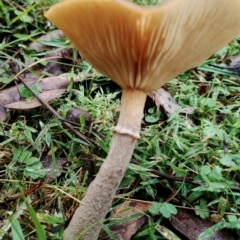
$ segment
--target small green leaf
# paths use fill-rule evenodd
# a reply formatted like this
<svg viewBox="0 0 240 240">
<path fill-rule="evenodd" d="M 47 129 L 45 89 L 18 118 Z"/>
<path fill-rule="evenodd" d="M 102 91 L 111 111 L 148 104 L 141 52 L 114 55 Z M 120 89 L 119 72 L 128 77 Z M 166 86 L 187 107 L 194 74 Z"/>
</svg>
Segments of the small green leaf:
<svg viewBox="0 0 240 240">
<path fill-rule="evenodd" d="M 193 189 L 191 190 L 193 191 L 202 192 L 207 190 L 207 186 L 205 185 L 197 187 Z"/>
<path fill-rule="evenodd" d="M 215 138 L 216 135 L 219 139 L 223 139 L 223 136 L 226 135 L 226 132 L 223 130 L 213 126 L 207 126 L 209 127 L 205 127 L 204 131 L 204 135 L 208 137 L 209 138 Z"/>
<path fill-rule="evenodd" d="M 218 181 L 222 179 L 222 168 L 219 166 L 214 166 L 212 169 L 211 173 L 208 175 L 209 180 L 212 181 Z"/>
<path fill-rule="evenodd" d="M 26 160 L 27 159 L 31 157 L 32 156 L 32 152 L 28 151 L 29 150 L 25 150 L 21 152 L 20 153 L 18 158 L 18 162 L 20 163 L 24 163 Z"/>
<path fill-rule="evenodd" d="M 236 216 L 234 215 L 228 215 L 226 216 L 229 222 L 233 222 L 238 220 Z"/>
<path fill-rule="evenodd" d="M 214 68 L 210 66 L 206 65 L 202 64 L 204 65 L 198 67 L 198 69 L 203 71 L 210 72 L 217 74 L 221 74 L 223 75 L 236 77 L 236 74 L 230 71 L 219 69 Z"/>
<path fill-rule="evenodd" d="M 200 201 L 200 205 L 202 209 L 204 209 L 208 210 L 207 203 L 207 201 L 205 199 L 201 198 Z"/>
<path fill-rule="evenodd" d="M 105 144 L 107 143 L 105 142 L 104 141 L 99 139 L 98 142 L 98 143 L 102 150 L 106 153 L 108 153 L 109 149 L 109 146 Z"/>
<path fill-rule="evenodd" d="M 189 78 L 189 74 L 185 72 L 185 73 L 180 74 L 179 77 L 180 80 L 188 80 Z"/>
<path fill-rule="evenodd" d="M 39 42 L 45 45 L 58 48 L 64 48 L 64 49 L 69 46 L 71 46 L 70 42 L 65 40 L 67 39 L 65 38 L 56 38 L 58 39 L 44 40 L 40 40 Z"/>
<path fill-rule="evenodd" d="M 46 133 L 45 137 L 46 141 L 47 144 L 49 148 L 51 144 L 51 133 L 50 132 L 46 132 Z"/>
<path fill-rule="evenodd" d="M 150 186 L 152 185 L 148 185 L 144 187 L 146 188 L 145 189 L 148 194 L 149 195 L 154 199 L 155 198 L 155 194 L 154 189 Z"/>
<path fill-rule="evenodd" d="M 129 169 L 136 172 L 148 172 L 148 169 L 144 167 L 139 165 L 133 164 L 130 163 L 129 165 Z"/>
<path fill-rule="evenodd" d="M 200 216 L 203 220 L 204 219 L 206 218 L 205 212 L 201 210 L 201 206 L 200 205 L 197 205 L 193 208 L 195 208 L 195 211 L 196 215 Z"/>
<path fill-rule="evenodd" d="M 27 15 L 23 15 L 21 18 L 22 22 L 31 23 L 33 19 L 29 16 Z"/>
<path fill-rule="evenodd" d="M 202 166 L 201 166 L 200 170 L 200 174 L 203 175 L 209 175 L 207 174 L 211 173 L 211 168 L 209 166 L 205 165 L 204 165 Z"/>
<path fill-rule="evenodd" d="M 228 200 L 222 197 L 220 197 L 218 205 L 218 214 L 221 216 L 223 216 L 228 205 Z"/>
<path fill-rule="evenodd" d="M 37 218 L 38 218 L 40 222 L 44 222 L 50 224 L 61 224 L 65 222 L 63 218 L 49 215 L 47 214 L 41 213 L 37 213 Z"/>
<path fill-rule="evenodd" d="M 38 170 L 42 168 L 42 163 L 38 161 L 33 164 L 28 166 L 26 166 L 25 170 L 31 172 L 36 172 L 34 171 Z"/>
<path fill-rule="evenodd" d="M 70 78 L 70 79 L 69 83 L 67 87 L 67 92 L 70 92 L 72 90 L 74 82 L 73 79 L 75 78 L 71 77 Z"/>
<path fill-rule="evenodd" d="M 207 201 L 205 199 L 201 198 L 200 201 L 200 205 L 196 205 L 195 207 L 195 211 L 196 215 L 200 216 L 203 219 L 207 218 L 208 216 L 209 218 L 209 210 L 207 205 Z"/>
<path fill-rule="evenodd" d="M 82 128 L 84 128 L 86 125 L 86 120 L 84 115 L 82 113 L 80 116 L 80 123 Z"/>
<path fill-rule="evenodd" d="M 162 205 L 162 203 L 156 202 L 152 202 L 150 208 L 149 207 L 149 212 L 154 216 L 160 215 L 160 209 Z"/>
<path fill-rule="evenodd" d="M 15 22 L 20 19 L 23 22 L 30 23 L 32 22 L 32 18 L 27 15 L 28 13 L 29 12 L 38 4 L 36 3 L 32 5 L 27 8 L 25 8 L 25 10 L 21 12 L 22 11 L 17 11 L 19 10 L 15 9 L 14 12 L 16 15 L 16 17 L 10 22 L 10 26 L 11 25 Z"/>
<path fill-rule="evenodd" d="M 158 114 L 151 114 L 153 115 L 148 115 L 145 117 L 145 121 L 149 123 L 155 123 L 159 121 L 160 117 L 160 115 Z"/>
<path fill-rule="evenodd" d="M 203 106 L 210 108 L 212 108 L 216 106 L 216 100 L 215 100 L 211 98 L 204 98 L 200 100 L 200 104 Z"/>
<path fill-rule="evenodd" d="M 240 128 L 240 118 L 237 118 L 236 122 L 233 124 L 233 127 Z"/>
<path fill-rule="evenodd" d="M 39 161 L 39 159 L 35 157 L 28 157 L 30 158 L 26 158 L 23 162 L 28 165 L 31 165 Z"/>
<path fill-rule="evenodd" d="M 44 178 L 46 176 L 47 170 L 43 169 L 39 169 L 41 170 L 34 171 L 28 172 L 30 171 L 24 171 L 24 175 L 32 178 L 33 179 Z"/>
<path fill-rule="evenodd" d="M 14 161 L 18 160 L 21 154 L 24 150 L 21 146 L 19 149 L 18 147 L 17 151 L 16 149 L 13 156 L 12 161 Z"/>
<path fill-rule="evenodd" d="M 15 36 L 13 37 L 19 38 L 17 39 L 24 40 L 29 39 L 29 35 L 27 34 L 17 33 L 13 35 Z"/>
<path fill-rule="evenodd" d="M 188 198 L 188 200 L 191 204 L 193 202 L 201 196 L 203 195 L 203 192 L 201 191 L 198 192 L 197 190 L 195 193 L 195 191 L 191 193 Z"/>
<path fill-rule="evenodd" d="M 227 227 L 233 229 L 238 229 L 239 231 L 240 227 L 240 220 L 236 220 L 238 221 L 233 221 L 229 222 Z"/>
<path fill-rule="evenodd" d="M 160 211 L 165 218 L 169 218 L 171 215 L 172 214 L 177 214 L 177 210 L 175 206 L 173 204 L 165 203 L 167 202 L 163 203 L 161 207 L 160 206 Z"/>
<path fill-rule="evenodd" d="M 184 176 L 182 177 L 186 176 L 187 172 L 188 171 L 180 167 L 175 166 L 173 163 L 170 162 L 166 164 L 169 165 L 173 170 L 175 172 L 180 176 Z"/>
<path fill-rule="evenodd" d="M 11 82 L 11 78 L 10 77 L 6 77 L 2 76 L 0 79 L 0 83 L 7 84 Z"/>
<path fill-rule="evenodd" d="M 27 101 L 31 100 L 34 96 L 25 86 L 23 86 L 19 88 L 20 93 L 21 97 L 27 100 Z M 35 85 L 31 86 L 31 90 L 36 94 L 38 95 L 42 90 L 42 88 L 40 84 L 33 84 Z"/>
<path fill-rule="evenodd" d="M 152 114 L 154 114 L 156 110 L 155 107 L 150 107 L 152 108 L 149 108 L 147 112 L 151 115 Z"/>
<path fill-rule="evenodd" d="M 227 185 L 223 183 L 217 182 L 211 182 L 206 186 L 206 190 L 212 192 L 219 192 L 225 189 L 226 189 Z"/>
<path fill-rule="evenodd" d="M 225 166 L 230 167 L 235 167 L 236 165 L 232 160 L 232 156 L 230 155 L 226 155 L 220 159 L 220 163 Z"/>
</svg>

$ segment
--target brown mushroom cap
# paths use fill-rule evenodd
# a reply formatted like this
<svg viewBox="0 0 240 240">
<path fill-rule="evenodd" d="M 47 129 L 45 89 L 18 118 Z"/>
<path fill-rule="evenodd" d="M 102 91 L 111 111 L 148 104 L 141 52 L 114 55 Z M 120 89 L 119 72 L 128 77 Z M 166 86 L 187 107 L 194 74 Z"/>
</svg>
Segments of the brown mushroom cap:
<svg viewBox="0 0 240 240">
<path fill-rule="evenodd" d="M 198 65 L 230 41 L 240 33 L 240 27 L 238 23 L 240 22 L 240 0 L 171 0 L 160 6 L 152 8 L 142 7 L 125 0 L 67 0 L 63 2 L 55 5 L 46 13 L 46 17 L 59 27 L 73 43 L 84 57 L 100 72 L 109 77 L 117 83 L 123 88 L 142 89 L 140 90 L 149 91 L 158 88 L 182 72 Z"/>
</svg>

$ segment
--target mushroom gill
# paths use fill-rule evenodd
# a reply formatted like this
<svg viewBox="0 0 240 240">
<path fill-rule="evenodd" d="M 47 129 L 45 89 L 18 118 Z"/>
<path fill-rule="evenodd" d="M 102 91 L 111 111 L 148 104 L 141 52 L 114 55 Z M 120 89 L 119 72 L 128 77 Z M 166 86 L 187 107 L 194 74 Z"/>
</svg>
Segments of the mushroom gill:
<svg viewBox="0 0 240 240">
<path fill-rule="evenodd" d="M 96 69 L 103 74 L 109 77 L 123 88 L 141 89 L 145 91 L 155 90 L 184 71 L 196 66 L 214 53 L 234 38 L 239 31 L 239 27 L 236 23 L 239 18 L 239 0 L 224 1 L 214 0 L 174 0 L 168 1 L 164 4 L 157 7 L 148 8 L 140 6 L 128 1 L 120 0 L 67 0 L 54 6 L 47 12 L 46 17 L 50 19 L 56 26 L 60 28 L 76 47 L 84 58 Z"/>
</svg>

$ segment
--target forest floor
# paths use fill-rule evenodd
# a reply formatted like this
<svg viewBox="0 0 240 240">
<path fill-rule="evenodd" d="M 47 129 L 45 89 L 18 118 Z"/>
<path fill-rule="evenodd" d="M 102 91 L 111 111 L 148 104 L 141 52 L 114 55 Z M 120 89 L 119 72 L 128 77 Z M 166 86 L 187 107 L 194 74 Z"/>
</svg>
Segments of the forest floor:
<svg viewBox="0 0 240 240">
<path fill-rule="evenodd" d="M 108 153 L 114 128 L 119 114 L 121 94 L 121 88 L 108 78 L 100 74 L 81 57 L 69 41 L 44 16 L 44 12 L 56 1 L 52 0 L 27 1 L 19 0 L 0 0 L 0 156 L 0 239 L 62 239 L 62 234 L 88 187 Z M 145 105 L 140 138 L 128 169 L 118 191 L 103 227 L 100 239 L 116 239 L 116 234 L 124 239 L 186 239 L 201 234 L 201 238 L 212 236 L 218 229 L 219 239 L 240 239 L 240 214 L 239 210 L 240 200 L 240 78 L 237 66 L 240 66 L 240 38 L 234 40 L 201 65 L 182 74 L 168 83 L 160 90 L 168 97 L 161 99 L 149 95 Z M 138 5 L 155 5 L 157 1 L 137 0 Z M 210 64 L 227 67 L 232 66 L 237 68 L 223 69 L 214 67 Z M 25 82 L 35 93 L 30 92 L 24 84 Z M 41 98 L 41 104 L 36 96 Z"/>
</svg>

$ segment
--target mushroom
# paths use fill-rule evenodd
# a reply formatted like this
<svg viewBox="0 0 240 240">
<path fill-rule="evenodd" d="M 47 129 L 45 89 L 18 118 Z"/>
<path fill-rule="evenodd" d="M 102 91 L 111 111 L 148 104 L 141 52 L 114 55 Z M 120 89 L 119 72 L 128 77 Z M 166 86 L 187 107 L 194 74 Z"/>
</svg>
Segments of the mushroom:
<svg viewBox="0 0 240 240">
<path fill-rule="evenodd" d="M 97 70 L 110 78 L 122 87 L 122 95 L 120 115 L 114 134 L 110 150 L 95 179 L 89 187 L 64 234 L 64 239 L 74 239 L 77 235 L 81 239 L 93 240 L 97 239 L 103 222 L 119 185 L 128 166 L 139 135 L 145 100 L 148 92 L 158 88 L 181 73 L 198 65 L 230 41 L 240 33 L 240 28 L 238 24 L 240 20 L 240 0 L 170 0 L 157 7 L 143 7 L 124 0 L 67 0 L 55 5 L 46 13 L 46 17 L 62 30 L 65 34 L 76 47 L 82 56 Z"/>
</svg>

